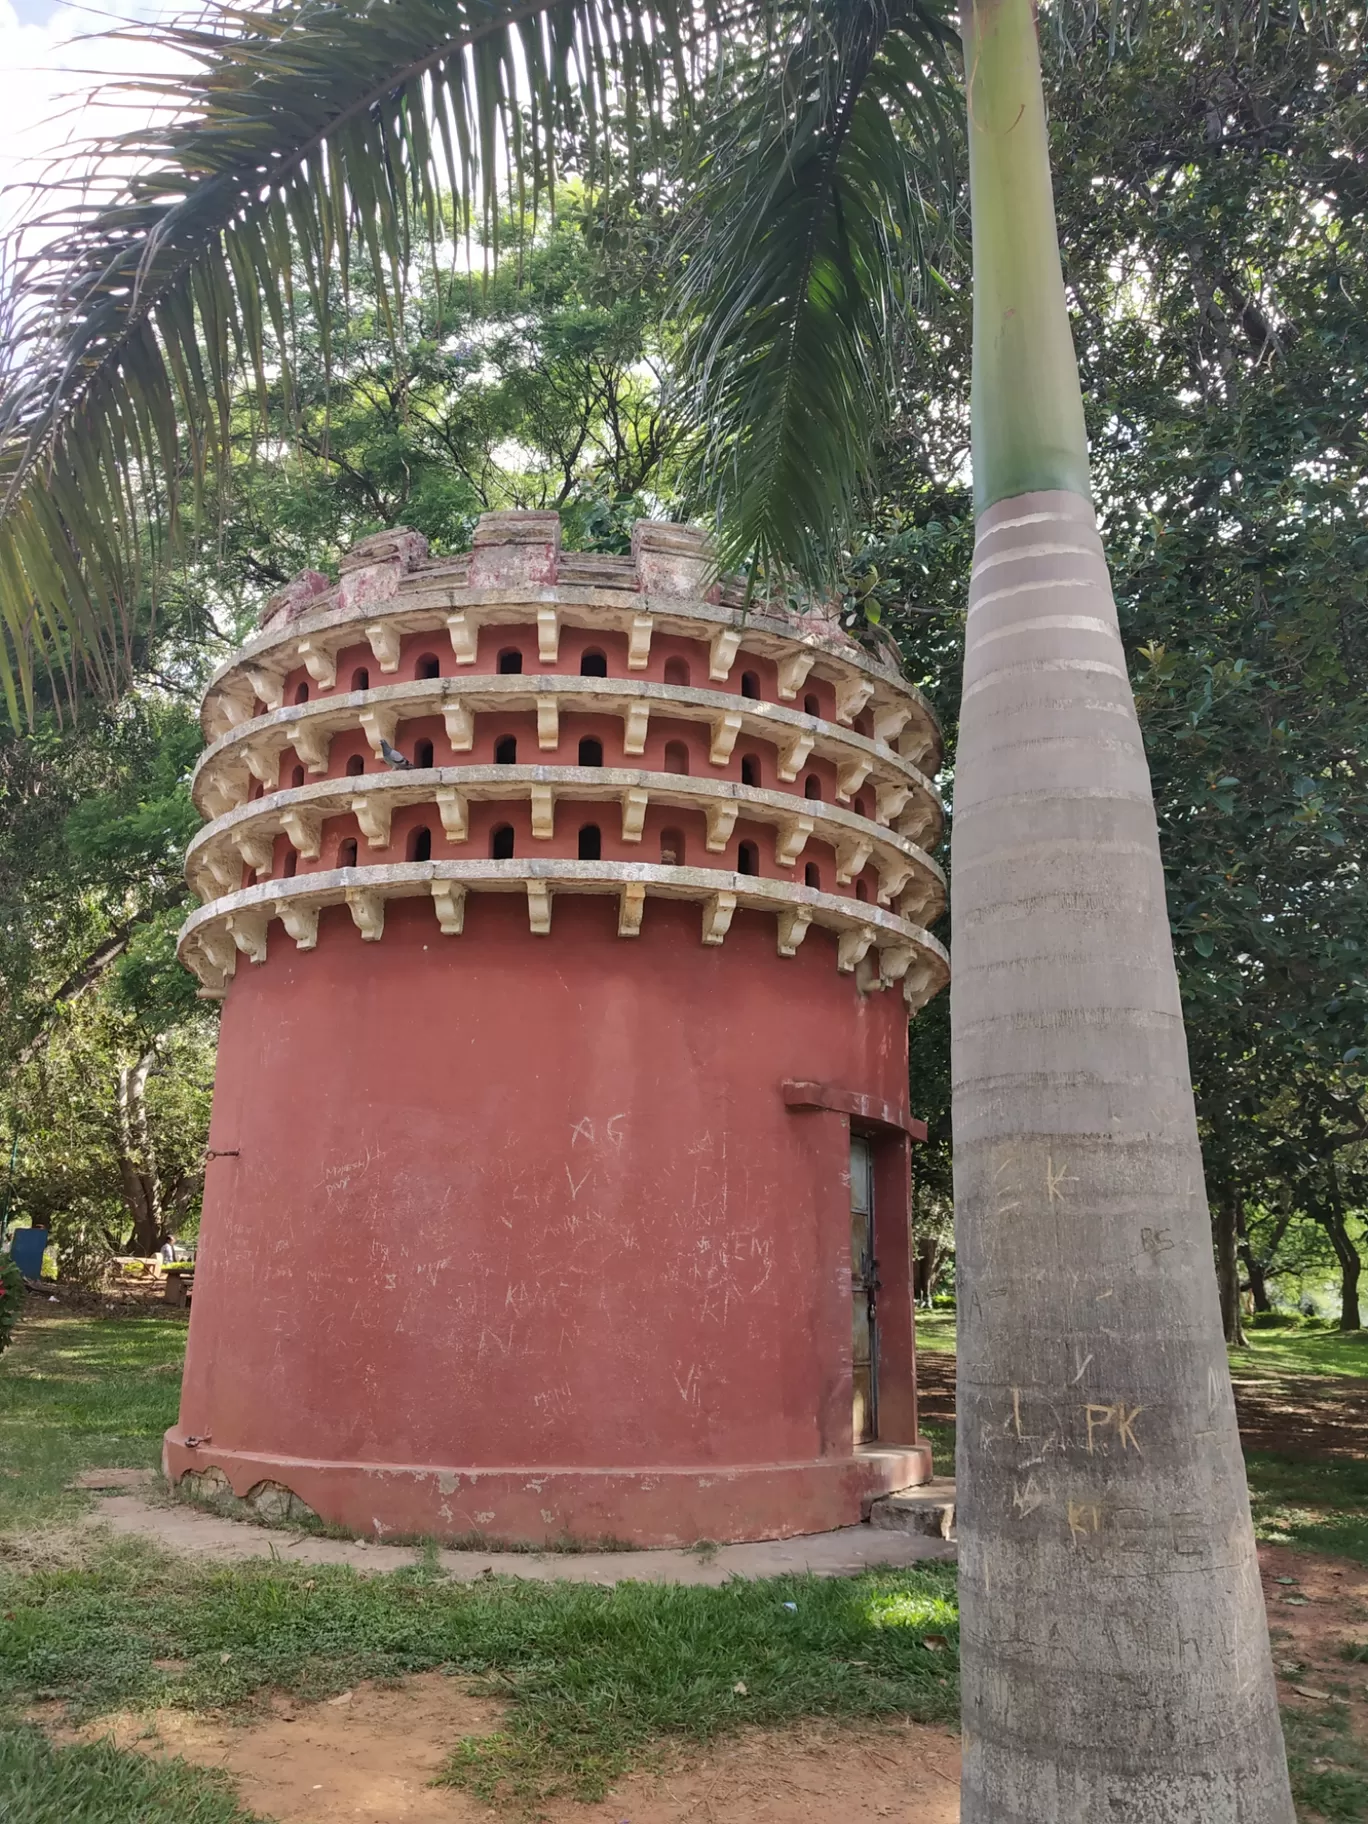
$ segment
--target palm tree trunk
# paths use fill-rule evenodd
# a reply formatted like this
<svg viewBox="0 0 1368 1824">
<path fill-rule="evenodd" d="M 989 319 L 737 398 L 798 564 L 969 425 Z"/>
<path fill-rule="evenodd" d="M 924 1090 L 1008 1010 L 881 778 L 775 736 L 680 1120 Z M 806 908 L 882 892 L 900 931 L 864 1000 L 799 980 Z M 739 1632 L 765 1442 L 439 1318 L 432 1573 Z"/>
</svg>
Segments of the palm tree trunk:
<svg viewBox="0 0 1368 1824">
<path fill-rule="evenodd" d="M 952 1044 L 960 1330 L 958 1369 L 965 1824 L 1292 1824 L 1292 1811 L 1224 1342 L 1151 789 L 1088 483 L 1082 412 L 1057 251 L 1037 44 L 1030 0 L 964 0 L 975 268 L 974 464 L 978 520 L 954 798 Z"/>
</svg>

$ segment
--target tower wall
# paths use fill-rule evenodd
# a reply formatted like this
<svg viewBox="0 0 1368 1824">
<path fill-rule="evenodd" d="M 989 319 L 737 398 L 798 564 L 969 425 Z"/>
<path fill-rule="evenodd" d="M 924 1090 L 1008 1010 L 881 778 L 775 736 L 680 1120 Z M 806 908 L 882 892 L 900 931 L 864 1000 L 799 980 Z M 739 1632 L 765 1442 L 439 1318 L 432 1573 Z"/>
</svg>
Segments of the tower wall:
<svg viewBox="0 0 1368 1824">
<path fill-rule="evenodd" d="M 900 909 L 939 910 L 939 876 L 922 848 L 892 826 L 899 813 L 930 836 L 940 811 L 923 773 L 872 733 L 869 708 L 932 752 L 935 726 L 907 685 L 872 666 L 835 631 L 759 625 L 698 591 L 663 595 L 643 673 L 642 588 L 650 540 L 621 580 L 638 600 L 574 603 L 551 658 L 546 616 L 569 592 L 506 575 L 534 541 L 504 541 L 502 600 L 473 600 L 470 571 L 447 585 L 441 616 L 467 616 L 443 654 L 431 628 L 378 619 L 374 603 L 304 592 L 211 686 L 197 795 L 215 817 L 192 850 L 188 870 L 207 898 L 182 940 L 209 993 L 226 992 L 204 1214 L 180 1422 L 166 1437 L 168 1473 L 223 1471 L 239 1494 L 276 1482 L 327 1517 L 364 1532 L 659 1544 L 797 1534 L 853 1521 L 870 1495 L 930 1473 L 916 1425 L 906 1222 L 909 1134 L 905 1004 L 933 992 L 945 975 L 940 947 Z M 852 1441 L 850 1147 L 852 1128 L 873 1144 L 880 1219 L 881 1418 L 874 1445 Z M 429 617 L 433 577 L 418 556 L 382 599 L 390 616 Z M 376 767 L 379 737 L 427 761 L 428 766 Z M 804 631 L 813 661 L 782 708 Z M 604 653 L 606 677 L 580 671 L 587 649 Z M 513 855 L 492 855 L 498 828 L 512 829 Z M 599 854 L 580 854 L 592 819 Z"/>
</svg>

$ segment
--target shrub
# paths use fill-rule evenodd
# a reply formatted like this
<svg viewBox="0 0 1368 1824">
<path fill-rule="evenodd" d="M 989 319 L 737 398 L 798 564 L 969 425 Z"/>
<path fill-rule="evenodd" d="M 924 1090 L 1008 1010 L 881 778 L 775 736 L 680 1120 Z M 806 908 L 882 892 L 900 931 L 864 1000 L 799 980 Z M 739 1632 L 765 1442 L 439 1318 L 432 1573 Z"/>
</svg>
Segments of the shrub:
<svg viewBox="0 0 1368 1824">
<path fill-rule="evenodd" d="M 25 1292 L 25 1285 L 18 1266 L 8 1255 L 0 1255 L 0 1354 L 8 1346 L 21 1311 Z"/>
<path fill-rule="evenodd" d="M 1246 1329 L 1269 1330 L 1295 1329 L 1302 1327 L 1303 1321 L 1300 1315 L 1292 1312 L 1270 1311 L 1254 1313 L 1244 1321 Z"/>
</svg>

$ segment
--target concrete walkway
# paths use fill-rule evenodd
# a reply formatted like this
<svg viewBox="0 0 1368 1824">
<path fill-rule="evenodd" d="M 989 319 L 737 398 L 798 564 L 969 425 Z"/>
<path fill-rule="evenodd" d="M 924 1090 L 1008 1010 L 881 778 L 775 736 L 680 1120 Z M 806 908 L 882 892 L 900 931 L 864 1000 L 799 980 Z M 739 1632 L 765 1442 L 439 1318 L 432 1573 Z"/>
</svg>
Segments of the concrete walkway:
<svg viewBox="0 0 1368 1824">
<path fill-rule="evenodd" d="M 898 1568 L 920 1561 L 954 1559 L 955 1544 L 937 1538 L 858 1525 L 827 1533 L 786 1540 L 722 1546 L 708 1553 L 679 1550 L 566 1553 L 439 1551 L 441 1569 L 458 1581 L 470 1582 L 489 1574 L 612 1585 L 628 1581 L 718 1586 L 733 1577 L 758 1578 L 794 1573 L 841 1576 L 876 1567 Z M 348 1565 L 363 1571 L 392 1571 L 422 1560 L 418 1548 L 329 1539 L 215 1516 L 184 1505 L 161 1506 L 133 1492 L 100 1493 L 95 1518 L 119 1535 L 141 1537 L 169 1550 L 222 1562 L 261 1558 L 319 1565 Z"/>
</svg>

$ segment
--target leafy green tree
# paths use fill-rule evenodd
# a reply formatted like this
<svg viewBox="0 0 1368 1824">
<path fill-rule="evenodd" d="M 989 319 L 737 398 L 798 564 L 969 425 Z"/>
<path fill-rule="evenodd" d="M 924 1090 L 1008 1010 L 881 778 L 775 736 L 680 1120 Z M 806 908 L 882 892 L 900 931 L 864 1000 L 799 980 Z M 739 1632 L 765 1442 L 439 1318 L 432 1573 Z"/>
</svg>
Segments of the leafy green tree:
<svg viewBox="0 0 1368 1824">
<path fill-rule="evenodd" d="M 22 1136 L 14 1208 L 50 1222 L 65 1270 L 93 1271 L 112 1248 L 150 1253 L 171 1229 L 192 1228 L 200 1197 L 215 1023 L 174 954 L 177 931 L 193 902 L 184 888 L 183 852 L 199 821 L 186 786 L 203 741 L 193 710 L 202 681 L 252 622 L 261 597 L 302 567 L 328 565 L 356 538 L 402 517 L 442 545 L 465 546 L 478 513 L 504 505 L 557 505 L 572 545 L 622 549 L 634 519 L 670 485 L 672 441 L 661 416 L 650 330 L 660 297 L 658 242 L 645 233 L 603 252 L 612 221 L 565 196 L 560 217 L 520 245 L 510 231 L 489 276 L 441 273 L 418 261 L 404 277 L 407 340 L 397 346 L 381 326 L 363 277 L 325 352 L 316 323 L 301 321 L 295 393 L 246 386 L 235 396 L 223 531 L 186 553 L 173 593 L 138 643 L 134 689 L 111 710 L 88 704 L 74 724 L 48 710 L 31 736 L 0 735 L 0 984 L 0 1095 L 4 1132 Z"/>
<path fill-rule="evenodd" d="M 203 1010 L 163 1032 L 151 1032 L 119 1005 L 117 995 L 92 994 L 66 1008 L 46 1044 L 13 1075 L 6 1089 L 5 1106 L 20 1135 L 11 1215 L 48 1225 L 63 1277 L 97 1279 L 111 1253 L 151 1254 L 172 1234 L 193 1234 L 198 1222 L 213 1076 L 216 1021 Z"/>
<path fill-rule="evenodd" d="M 91 709 L 76 726 L 63 727 L 49 714 L 31 736 L 0 735 L 0 1057 L 14 1064 L 32 1053 L 56 1012 L 89 992 L 155 920 L 183 913 L 188 901 L 183 875 L 183 849 L 200 821 L 187 792 L 187 777 L 203 738 L 185 703 L 136 693 L 106 711 Z M 166 991 L 186 1001 L 179 987 Z"/>
<path fill-rule="evenodd" d="M 1365 491 L 1364 376 L 1368 371 L 1363 229 L 1341 150 L 1362 138 L 1364 105 L 1354 45 L 1275 35 L 1234 49 L 1215 42 L 1178 57 L 1177 20 L 1159 18 L 1141 48 L 1119 63 L 1100 45 L 1054 62 L 1049 74 L 1059 214 L 1084 379 L 1096 486 L 1113 559 L 1120 623 L 1148 750 L 1213 1215 L 1227 1262 L 1223 1304 L 1235 1321 L 1241 1213 L 1247 1201 L 1290 1211 L 1319 1168 L 1291 1162 L 1274 1108 L 1294 1078 L 1322 1084 L 1362 1117 L 1368 1025 L 1365 978 L 1368 703 L 1359 682 L 1368 667 L 1368 566 L 1356 505 Z M 959 688 L 955 617 L 929 611 L 959 598 L 969 567 L 961 396 L 967 334 L 962 307 L 916 325 L 897 423 L 880 467 L 881 492 L 851 572 L 877 571 L 885 625 L 895 629 L 914 669 L 939 677 L 938 708 L 952 719 Z M 1291 1246 L 1303 1217 L 1289 1213 L 1282 1235 Z M 1354 1225 L 1340 1242 L 1352 1270 Z"/>
<path fill-rule="evenodd" d="M 488 273 L 440 267 L 424 252 L 400 272 L 401 333 L 395 334 L 393 302 L 361 271 L 345 304 L 334 298 L 325 332 L 312 308 L 301 304 L 287 380 L 247 388 L 237 397 L 230 492 L 222 512 L 222 531 L 201 559 L 210 585 L 244 600 L 278 586 L 306 567 L 330 566 L 356 539 L 400 522 L 422 532 L 436 551 L 466 548 L 479 513 L 506 508 L 556 509 L 571 548 L 628 549 L 631 523 L 672 496 L 681 436 L 662 411 L 659 323 L 667 290 L 659 243 L 635 209 L 620 244 L 610 244 L 611 217 L 567 187 L 555 222 L 503 224 L 502 253 Z"/>
</svg>

